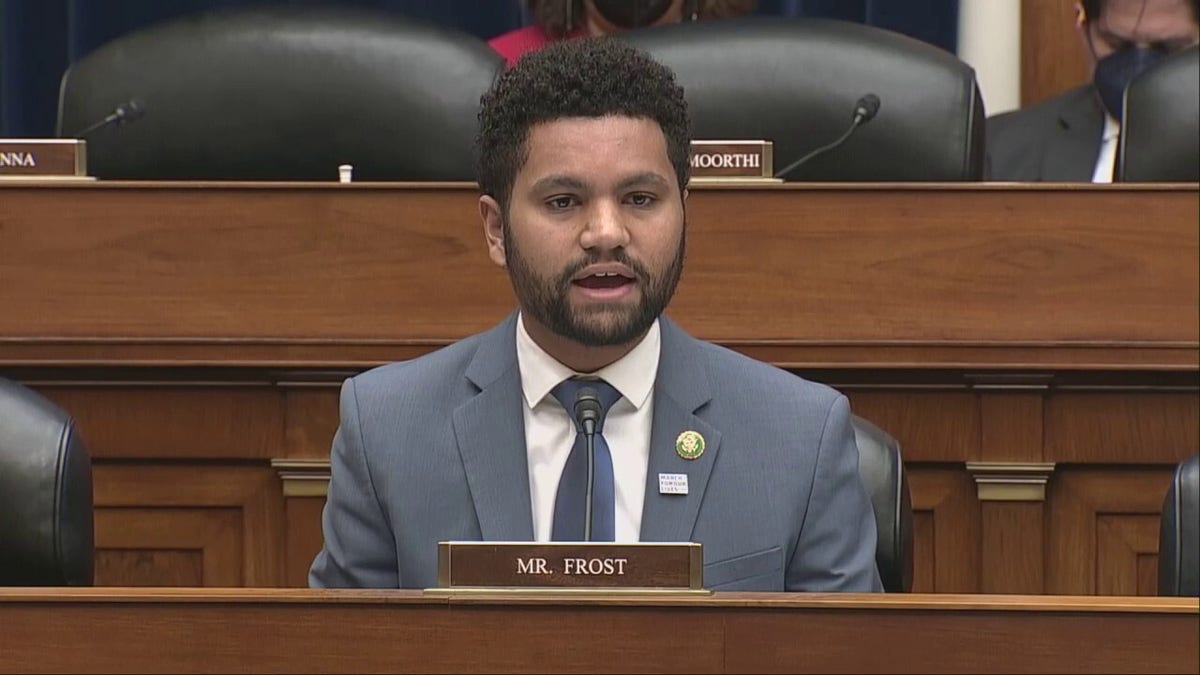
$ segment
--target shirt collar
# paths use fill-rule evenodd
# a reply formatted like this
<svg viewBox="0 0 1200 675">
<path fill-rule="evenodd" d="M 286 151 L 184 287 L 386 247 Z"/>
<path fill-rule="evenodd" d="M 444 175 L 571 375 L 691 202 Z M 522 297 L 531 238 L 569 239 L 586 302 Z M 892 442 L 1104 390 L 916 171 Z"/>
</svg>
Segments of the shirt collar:
<svg viewBox="0 0 1200 675">
<path fill-rule="evenodd" d="M 1105 122 L 1102 134 L 1102 141 L 1107 142 L 1114 140 L 1119 136 L 1120 130 L 1120 124 L 1110 115 L 1106 113 L 1105 116 Z"/>
<path fill-rule="evenodd" d="M 583 374 L 588 377 L 596 377 L 606 381 L 638 410 L 648 402 L 656 378 L 661 348 L 661 334 L 659 321 L 655 320 L 645 336 L 627 355 L 593 373 Z M 535 408 L 560 382 L 580 374 L 559 362 L 543 350 L 529 335 L 524 326 L 524 319 L 522 313 L 518 318 L 516 330 L 516 350 L 524 397 L 530 409 Z"/>
</svg>

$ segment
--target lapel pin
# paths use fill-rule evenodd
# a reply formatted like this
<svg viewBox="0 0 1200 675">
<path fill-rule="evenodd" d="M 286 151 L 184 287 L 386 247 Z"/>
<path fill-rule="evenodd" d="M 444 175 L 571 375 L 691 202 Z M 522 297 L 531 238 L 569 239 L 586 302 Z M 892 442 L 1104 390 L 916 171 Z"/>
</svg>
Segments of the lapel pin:
<svg viewBox="0 0 1200 675">
<path fill-rule="evenodd" d="M 688 460 L 695 460 L 702 456 L 705 450 L 705 441 L 702 435 L 695 431 L 688 430 L 681 433 L 676 440 L 676 450 L 678 455 L 682 458 Z"/>
<path fill-rule="evenodd" d="M 688 474 L 660 473 L 658 477 L 660 494 L 667 495 L 688 495 Z"/>
</svg>

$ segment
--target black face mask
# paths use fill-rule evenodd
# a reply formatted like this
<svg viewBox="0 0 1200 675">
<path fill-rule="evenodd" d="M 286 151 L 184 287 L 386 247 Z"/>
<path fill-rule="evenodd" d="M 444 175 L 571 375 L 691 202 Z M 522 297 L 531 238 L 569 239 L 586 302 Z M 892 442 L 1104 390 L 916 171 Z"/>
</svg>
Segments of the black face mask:
<svg viewBox="0 0 1200 675">
<path fill-rule="evenodd" d="M 1167 54 L 1157 50 L 1138 47 L 1127 47 L 1097 61 L 1094 76 L 1094 85 L 1105 107 L 1114 119 L 1121 123 L 1123 114 L 1123 99 L 1125 90 L 1135 78 L 1163 59 Z"/>
<path fill-rule="evenodd" d="M 651 25 L 663 17 L 672 4 L 672 0 L 593 0 L 597 12 L 607 21 L 616 26 L 628 29 L 639 28 Z"/>
</svg>

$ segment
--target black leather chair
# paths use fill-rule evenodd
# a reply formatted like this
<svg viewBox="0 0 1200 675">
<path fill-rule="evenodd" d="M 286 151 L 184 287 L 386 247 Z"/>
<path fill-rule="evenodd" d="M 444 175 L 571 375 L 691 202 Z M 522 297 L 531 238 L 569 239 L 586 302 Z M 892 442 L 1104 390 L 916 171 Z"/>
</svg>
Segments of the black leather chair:
<svg viewBox="0 0 1200 675">
<path fill-rule="evenodd" d="M 852 424 L 859 453 L 859 472 L 872 503 L 876 517 L 878 538 L 876 560 L 885 591 L 890 592 L 910 592 L 912 585 L 913 568 L 912 513 L 909 489 L 898 442 L 883 430 L 861 417 L 852 416 Z"/>
<path fill-rule="evenodd" d="M 1159 596 L 1200 596 L 1200 454 L 1183 462 L 1177 467 L 1173 481 L 1164 500 L 1159 553 Z"/>
<path fill-rule="evenodd" d="M 0 586 L 74 586 L 91 585 L 93 581 L 93 511 L 91 465 L 87 450 L 70 417 L 36 392 L 0 377 Z"/>
<path fill-rule="evenodd" d="M 475 36 L 381 11 L 328 6 L 284 5 L 215 11 L 154 26 L 118 38 L 96 50 L 66 71 L 61 84 L 58 135 L 71 137 L 132 99 L 138 101 L 144 115 L 123 125 L 104 127 L 87 136 L 89 173 L 102 179 L 337 180 L 339 164 L 353 164 L 355 180 L 474 180 L 473 142 L 480 99 L 505 61 Z"/>
<path fill-rule="evenodd" d="M 1200 53 L 1200 47 L 1194 47 L 1171 56 L 1134 80 L 1125 91 L 1123 125 L 1119 143 L 1116 177 L 1121 182 L 1192 182 L 1200 180 Z"/>
<path fill-rule="evenodd" d="M 840 147 L 797 168 L 787 179 L 814 181 L 970 181 L 982 179 L 984 151 L 984 109 L 973 70 L 951 54 L 900 34 L 854 23 L 825 20 L 757 17 L 745 19 L 682 24 L 624 34 L 625 41 L 645 49 L 676 72 L 689 103 L 696 139 L 761 139 L 774 141 L 774 164 L 777 171 L 806 153 L 839 137 L 849 126 L 856 101 L 867 92 L 877 94 L 881 103 L 877 116 Z"/>
</svg>

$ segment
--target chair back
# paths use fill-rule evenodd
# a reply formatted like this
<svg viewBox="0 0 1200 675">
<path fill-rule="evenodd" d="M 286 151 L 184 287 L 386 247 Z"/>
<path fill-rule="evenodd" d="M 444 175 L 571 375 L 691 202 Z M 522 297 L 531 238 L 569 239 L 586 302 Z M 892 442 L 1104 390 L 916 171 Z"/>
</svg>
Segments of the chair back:
<svg viewBox="0 0 1200 675">
<path fill-rule="evenodd" d="M 503 59 L 474 36 L 380 10 L 292 4 L 276 6 L 224 9 L 163 23 L 116 38 L 68 69 L 61 82 L 58 135 L 72 136 L 132 99 L 143 111 L 141 119 L 100 129 L 87 136 L 89 173 L 100 178 L 121 179 L 337 181 L 339 164 L 352 164 L 355 180 L 419 181 L 474 180 L 474 141 L 480 97 L 504 65 Z"/>
<path fill-rule="evenodd" d="M 1200 62 L 1200 45 L 1172 55 L 1134 80 L 1125 91 L 1122 133 L 1119 138 L 1117 180 L 1127 182 L 1200 182 Z"/>
<path fill-rule="evenodd" d="M 1177 466 L 1173 480 L 1164 501 L 1160 535 L 1158 595 L 1200 597 L 1200 455 L 1196 455 Z"/>
<path fill-rule="evenodd" d="M 898 441 L 872 423 L 858 416 L 852 416 L 852 424 L 859 453 L 859 472 L 874 509 L 877 527 L 877 543 L 876 564 L 886 592 L 911 592 L 913 572 L 913 543 L 911 499 Z"/>
<path fill-rule="evenodd" d="M 0 378 L 0 586 L 87 586 L 93 583 L 93 512 L 91 464 L 88 452 L 70 417 L 53 403 L 22 385 Z"/>
<path fill-rule="evenodd" d="M 673 69 L 685 91 L 696 138 L 715 140 L 759 139 L 773 141 L 776 171 L 811 151 L 836 139 L 849 128 L 857 99 L 871 92 L 882 101 L 877 114 L 843 145 L 797 168 L 787 179 L 814 181 L 972 181 L 982 179 L 984 151 L 984 110 L 973 69 L 948 52 L 897 33 L 855 23 L 817 19 L 751 18 L 681 24 L 626 33 L 623 38 Z"/>
</svg>

